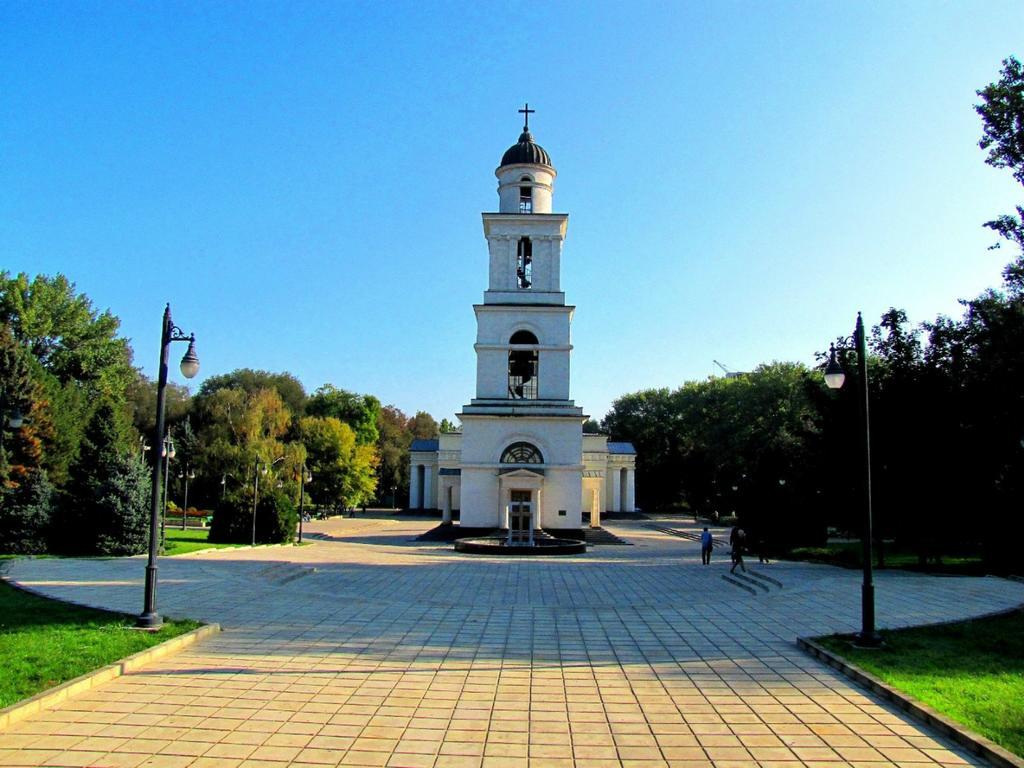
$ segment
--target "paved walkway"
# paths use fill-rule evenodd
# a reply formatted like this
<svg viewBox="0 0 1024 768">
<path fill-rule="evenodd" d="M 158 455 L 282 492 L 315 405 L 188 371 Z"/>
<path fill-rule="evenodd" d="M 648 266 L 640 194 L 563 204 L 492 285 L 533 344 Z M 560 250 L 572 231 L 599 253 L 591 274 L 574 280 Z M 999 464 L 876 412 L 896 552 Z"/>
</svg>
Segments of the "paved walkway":
<svg viewBox="0 0 1024 768">
<path fill-rule="evenodd" d="M 859 573 L 792 562 L 752 567 L 785 585 L 764 581 L 754 595 L 720 578 L 728 569 L 727 556 L 701 567 L 698 544 L 650 529 L 641 521 L 609 522 L 609 529 L 636 545 L 597 547 L 583 556 L 545 560 L 481 558 L 410 540 L 432 524 L 421 520 L 368 520 L 355 518 L 310 525 L 323 539 L 303 548 L 224 550 L 161 560 L 159 602 L 162 613 L 221 622 L 224 633 L 0 733 L 0 765 L 105 766 L 422 766 L 639 767 L 698 766 L 978 765 L 974 759 L 797 650 L 795 636 L 858 629 Z M 992 578 L 944 578 L 885 572 L 877 581 L 879 624 L 886 626 L 918 624 L 986 613 L 1024 602 L 1024 585 Z M 19 560 L 9 569 L 12 579 L 51 595 L 129 612 L 140 610 L 144 560 Z"/>
</svg>

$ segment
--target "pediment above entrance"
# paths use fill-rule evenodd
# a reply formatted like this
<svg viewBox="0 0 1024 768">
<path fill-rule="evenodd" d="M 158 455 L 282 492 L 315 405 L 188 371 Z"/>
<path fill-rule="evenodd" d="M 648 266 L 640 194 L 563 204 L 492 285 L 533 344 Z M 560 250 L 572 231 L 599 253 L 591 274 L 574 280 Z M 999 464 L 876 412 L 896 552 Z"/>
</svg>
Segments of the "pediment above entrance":
<svg viewBox="0 0 1024 768">
<path fill-rule="evenodd" d="M 504 479 L 529 478 L 542 478 L 544 475 L 544 469 L 510 468 L 499 470 L 499 475 Z"/>
</svg>

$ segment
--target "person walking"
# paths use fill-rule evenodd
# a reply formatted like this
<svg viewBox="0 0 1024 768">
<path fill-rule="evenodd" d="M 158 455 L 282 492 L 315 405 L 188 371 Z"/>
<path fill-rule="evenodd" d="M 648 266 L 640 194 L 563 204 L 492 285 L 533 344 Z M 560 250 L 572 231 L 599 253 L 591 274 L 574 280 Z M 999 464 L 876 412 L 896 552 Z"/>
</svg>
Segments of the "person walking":
<svg viewBox="0 0 1024 768">
<path fill-rule="evenodd" d="M 738 565 L 745 574 L 746 571 L 743 559 L 743 551 L 746 535 L 742 528 L 735 526 L 730 533 L 730 539 L 732 558 L 732 566 L 729 573 L 734 573 Z"/>
<path fill-rule="evenodd" d="M 710 564 L 711 557 L 714 543 L 713 537 L 708 528 L 704 526 L 700 539 L 701 546 L 702 564 L 706 565 Z"/>
</svg>

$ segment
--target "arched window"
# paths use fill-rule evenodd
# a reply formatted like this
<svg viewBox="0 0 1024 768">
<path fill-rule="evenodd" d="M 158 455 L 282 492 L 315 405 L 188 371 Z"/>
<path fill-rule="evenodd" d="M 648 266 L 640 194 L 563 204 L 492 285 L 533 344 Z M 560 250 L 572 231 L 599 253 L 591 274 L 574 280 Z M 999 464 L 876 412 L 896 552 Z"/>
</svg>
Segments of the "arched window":
<svg viewBox="0 0 1024 768">
<path fill-rule="evenodd" d="M 532 243 L 528 237 L 521 237 L 518 243 L 517 254 L 517 264 L 516 273 L 519 288 L 530 288 L 532 284 Z"/>
<path fill-rule="evenodd" d="M 509 344 L 525 344 L 538 345 L 539 343 L 536 336 L 531 332 L 527 330 L 518 330 L 510 337 Z"/>
<path fill-rule="evenodd" d="M 532 189 L 529 183 L 533 180 L 527 176 L 523 176 L 521 180 L 519 209 L 520 213 L 527 214 L 532 213 Z"/>
<path fill-rule="evenodd" d="M 527 442 L 515 442 L 508 446 L 501 455 L 500 463 L 505 464 L 544 464 L 543 456 L 537 447 Z"/>
<path fill-rule="evenodd" d="M 510 349 L 508 360 L 508 387 L 509 397 L 513 399 L 538 399 L 538 379 L 539 353 L 537 349 Z M 537 337 L 531 331 L 521 330 L 514 333 L 509 340 L 510 345 L 538 345 Z"/>
</svg>

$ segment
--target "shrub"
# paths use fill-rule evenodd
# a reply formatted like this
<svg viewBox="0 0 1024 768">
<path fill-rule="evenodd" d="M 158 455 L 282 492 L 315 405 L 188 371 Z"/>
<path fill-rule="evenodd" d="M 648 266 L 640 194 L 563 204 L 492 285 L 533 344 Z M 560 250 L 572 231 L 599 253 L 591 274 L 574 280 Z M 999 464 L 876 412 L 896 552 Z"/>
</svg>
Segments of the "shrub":
<svg viewBox="0 0 1024 768">
<path fill-rule="evenodd" d="M 296 530 L 298 519 L 295 507 L 287 495 L 277 489 L 261 492 L 256 513 L 256 543 L 283 543 L 291 540 Z M 209 537 L 210 542 L 229 543 L 248 543 L 252 541 L 252 492 L 247 490 L 228 495 L 220 502 L 214 512 Z"/>
<path fill-rule="evenodd" d="M 46 552 L 55 500 L 54 490 L 44 470 L 37 470 L 29 473 L 18 487 L 0 489 L 0 552 L 11 554 L 36 554 Z"/>
<path fill-rule="evenodd" d="M 133 455 L 122 455 L 112 462 L 107 475 L 101 482 L 96 501 L 97 518 L 95 522 L 96 533 L 94 550 L 100 555 L 131 555 L 147 551 L 148 540 L 150 480 L 145 465 Z"/>
</svg>

